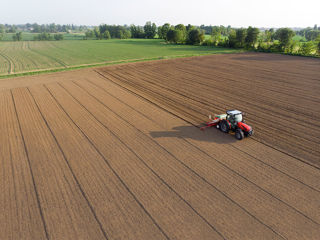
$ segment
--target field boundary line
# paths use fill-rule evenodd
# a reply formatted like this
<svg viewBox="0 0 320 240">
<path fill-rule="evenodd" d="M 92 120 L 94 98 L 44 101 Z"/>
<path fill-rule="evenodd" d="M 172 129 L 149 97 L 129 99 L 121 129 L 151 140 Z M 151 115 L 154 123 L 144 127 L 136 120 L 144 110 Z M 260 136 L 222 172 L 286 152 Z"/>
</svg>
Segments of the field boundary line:
<svg viewBox="0 0 320 240">
<path fill-rule="evenodd" d="M 143 205 L 132 192 L 129 188 L 124 182 L 114 169 L 109 162 L 96 146 L 93 143 L 87 135 L 82 131 L 81 127 L 76 124 L 69 114 L 66 111 L 50 90 L 44 85 L 46 89 L 57 103 L 60 108 L 66 115 L 70 120 L 78 129 L 93 147 L 104 160 L 107 165 L 123 185 L 125 188 L 132 196 L 138 204 L 150 218 L 151 220 L 163 234 L 168 240 L 170 239 L 154 219 L 151 214 L 147 211 Z M 62 86 L 58 83 L 57 84 L 61 87 L 82 107 L 91 115 L 95 118 L 84 106 L 80 103 Z M 107 131 L 111 132 L 110 130 L 103 125 L 102 126 L 107 129 Z"/>
<path fill-rule="evenodd" d="M 30 161 L 29 156 L 29 154 L 26 145 L 24 136 L 22 131 L 19 117 L 17 111 L 16 105 L 12 91 L 11 89 L 10 91 L 11 97 L 13 102 L 15 114 L 18 122 L 19 128 L 23 142 L 24 148 L 28 162 L 29 168 L 31 174 L 32 180 L 33 185 L 36 196 L 38 206 L 40 213 L 40 214 L 44 227 L 45 234 L 47 239 L 50 240 L 46 222 L 44 216 L 43 211 L 41 206 L 39 194 L 35 183 L 34 176 Z"/>
<path fill-rule="evenodd" d="M 151 168 L 150 168 L 148 164 L 146 164 L 144 160 L 140 157 L 128 146 L 111 130 L 106 126 L 98 119 L 82 104 L 66 89 L 59 83 L 58 84 L 66 90 L 78 103 L 79 104 L 92 116 L 93 116 L 96 121 L 98 122 L 106 129 L 115 137 L 131 152 L 142 162 L 142 164 L 146 166 L 158 179 L 162 182 L 175 194 L 184 202 L 190 207 L 192 211 L 193 211 L 210 227 L 216 232 L 225 240 L 227 239 L 211 224 L 199 213 L 193 207 L 193 206 L 178 193 L 162 178 Z M 108 108 L 112 113 L 113 111 Z M 118 116 L 116 113 L 114 114 L 117 116 Z M 131 125 L 130 123 L 127 124 Z M 89 94 L 90 96 L 92 95 L 90 94 Z"/>
<path fill-rule="evenodd" d="M 271 193 L 265 190 L 253 182 L 249 180 L 245 177 L 233 170 L 226 166 L 224 166 L 228 168 L 232 171 L 246 180 L 250 182 L 266 193 L 270 195 L 286 205 L 294 210 L 308 219 L 314 223 L 318 225 L 320 225 L 320 223 L 317 222 L 303 213 L 299 210 L 292 206 L 275 196 Z M 183 119 L 182 117 L 178 116 L 166 109 L 147 99 L 145 100 L 153 104 L 167 112 L 173 115 L 190 124 L 198 128 L 200 128 L 199 127 L 193 124 L 188 121 Z M 128 89 L 119 85 L 120 86 L 128 91 L 133 93 L 138 96 L 139 96 L 144 99 L 145 99 L 144 97 L 139 95 Z M 106 78 L 108 80 L 112 82 L 114 82 L 113 81 Z M 224 164 L 217 160 L 219 162 L 224 165 Z M 206 153 L 206 154 L 210 156 L 210 155 Z M 215 157 L 214 159 L 216 160 Z"/>
<path fill-rule="evenodd" d="M 101 223 L 98 219 L 93 207 L 86 196 L 80 184 L 71 167 L 68 160 L 67 160 L 66 156 L 54 134 L 46 119 L 41 111 L 39 106 L 29 88 L 25 88 L 27 89 L 35 104 L 41 116 L 47 127 L 54 139 L 58 147 L 62 154 L 64 159 L 66 162 L 73 177 L 76 182 L 77 186 L 78 186 L 80 191 L 87 203 L 89 207 L 103 234 L 106 239 L 107 240 L 108 240 L 107 234 L 106 233 L 103 228 Z"/>
<path fill-rule="evenodd" d="M 219 189 L 194 170 L 182 161 L 177 158 L 174 154 L 170 152 L 157 142 L 149 136 L 141 131 L 141 130 L 137 128 L 132 124 L 130 123 L 121 116 L 112 110 L 108 107 L 102 102 L 83 88 L 74 82 L 72 82 L 81 88 L 85 91 L 91 96 L 112 112 L 121 119 L 126 122 L 132 127 L 135 129 L 147 138 L 149 139 L 174 158 L 176 162 L 177 162 L 183 166 L 195 175 L 200 179 L 205 182 L 213 188 L 223 196 L 228 199 L 234 204 L 237 206 L 258 222 L 282 238 L 285 239 L 281 234 L 277 232 L 269 226 L 252 214 L 238 203 L 231 198 L 225 193 L 221 190 Z M 127 104 L 119 100 L 122 103 L 130 108 L 134 110 L 139 114 L 148 119 L 155 124 L 162 128 L 161 126 L 148 117 L 133 108 Z M 180 138 L 188 144 L 203 152 L 203 150 L 201 150 L 197 147 L 183 138 Z M 213 157 L 205 153 L 207 156 L 217 162 L 219 162 Z M 115 98 L 118 99 L 111 94 L 110 95 Z M 91 84 L 96 85 L 94 84 L 88 80 Z M 103 88 L 102 91 L 106 92 Z M 145 165 L 147 166 L 146 162 Z"/>
</svg>

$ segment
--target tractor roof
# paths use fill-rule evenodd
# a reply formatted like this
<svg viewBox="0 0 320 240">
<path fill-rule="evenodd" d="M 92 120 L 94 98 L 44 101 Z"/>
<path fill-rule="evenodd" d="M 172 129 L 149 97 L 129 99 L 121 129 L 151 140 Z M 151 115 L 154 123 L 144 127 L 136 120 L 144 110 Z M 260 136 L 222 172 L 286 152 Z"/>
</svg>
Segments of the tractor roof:
<svg viewBox="0 0 320 240">
<path fill-rule="evenodd" d="M 242 112 L 238 110 L 228 110 L 225 112 L 229 115 L 233 115 L 242 114 Z"/>
</svg>

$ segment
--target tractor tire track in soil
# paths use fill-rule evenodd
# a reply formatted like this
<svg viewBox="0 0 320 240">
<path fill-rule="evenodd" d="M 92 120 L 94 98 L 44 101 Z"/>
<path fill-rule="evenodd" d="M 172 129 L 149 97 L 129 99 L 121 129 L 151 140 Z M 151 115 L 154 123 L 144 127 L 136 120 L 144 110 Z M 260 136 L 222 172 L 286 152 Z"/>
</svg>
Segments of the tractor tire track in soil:
<svg viewBox="0 0 320 240">
<path fill-rule="evenodd" d="M 15 69 L 14 63 L 8 56 L 1 52 L 0 51 L 0 56 L 1 56 L 7 61 L 8 65 L 8 69 L 7 73 L 10 74 L 14 73 Z"/>
<path fill-rule="evenodd" d="M 318 93 L 320 89 L 319 59 L 313 59 L 272 54 L 246 53 L 242 54 L 217 55 L 116 65 L 107 67 L 9 79 L 0 81 L 0 161 L 2 168 L 0 172 L 0 184 L 2 191 L 0 198 L 0 239 L 181 239 L 275 239 L 318 240 L 320 235 L 320 152 L 317 147 L 320 142 L 320 97 Z M 207 118 L 208 114 L 224 112 L 227 108 L 238 108 L 248 113 L 248 122 L 256 130 L 256 135 L 238 142 L 232 134 L 226 135 L 216 129 L 208 129 L 203 132 L 198 128 Z"/>
</svg>

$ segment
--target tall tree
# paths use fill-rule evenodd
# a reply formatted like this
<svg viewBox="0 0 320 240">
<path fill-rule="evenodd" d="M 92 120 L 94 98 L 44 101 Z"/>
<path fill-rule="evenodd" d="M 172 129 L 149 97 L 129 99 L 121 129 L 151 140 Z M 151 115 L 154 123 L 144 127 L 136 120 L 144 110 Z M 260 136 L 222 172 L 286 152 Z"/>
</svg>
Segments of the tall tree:
<svg viewBox="0 0 320 240">
<path fill-rule="evenodd" d="M 103 38 L 106 39 L 111 39 L 111 36 L 109 31 L 107 29 L 103 34 Z"/>
<path fill-rule="evenodd" d="M 17 32 L 19 33 L 15 33 L 12 37 L 14 41 L 21 41 L 22 39 L 22 32 Z"/>
<path fill-rule="evenodd" d="M 97 39 L 102 39 L 102 36 L 98 27 L 95 27 L 93 30 L 94 34 Z"/>
<path fill-rule="evenodd" d="M 157 31 L 157 27 L 156 27 L 155 23 L 151 23 L 150 21 L 146 23 L 144 27 L 144 29 L 145 37 L 151 39 L 155 37 Z"/>
<path fill-rule="evenodd" d="M 162 26 L 159 26 L 157 30 L 158 38 L 160 39 L 164 39 L 164 37 L 162 33 Z"/>
<path fill-rule="evenodd" d="M 228 43 L 229 47 L 234 48 L 235 48 L 237 44 L 236 31 L 234 29 L 230 29 L 230 31 L 228 37 Z"/>
<path fill-rule="evenodd" d="M 180 43 L 184 41 L 183 36 L 184 36 L 182 31 L 180 30 L 174 29 L 170 29 L 167 33 L 167 41 L 171 42 L 172 43 Z"/>
<path fill-rule="evenodd" d="M 102 24 L 100 25 L 99 26 L 99 30 L 100 34 L 104 34 L 105 31 L 107 31 L 107 25 L 106 24 Z"/>
<path fill-rule="evenodd" d="M 281 28 L 277 30 L 275 34 L 276 39 L 279 40 L 280 44 L 280 45 L 282 49 L 283 50 L 289 46 L 292 39 L 295 34 L 293 30 L 288 28 Z"/>
<path fill-rule="evenodd" d="M 93 30 L 88 29 L 85 33 L 85 37 L 86 39 L 90 38 L 94 38 L 95 34 Z"/>
<path fill-rule="evenodd" d="M 3 24 L 0 24 L 0 34 L 4 34 L 5 32 L 5 28 Z"/>
<path fill-rule="evenodd" d="M 218 44 L 221 40 L 221 28 L 218 26 L 213 26 L 212 29 L 212 33 L 211 35 L 213 42 L 214 45 L 218 45 Z"/>
<path fill-rule="evenodd" d="M 245 41 L 248 47 L 252 47 L 254 48 L 256 43 L 258 39 L 259 33 L 260 32 L 258 28 L 254 28 L 250 26 L 249 27 L 247 30 L 247 37 L 246 35 Z"/>
<path fill-rule="evenodd" d="M 143 28 L 139 26 L 132 25 L 130 26 L 131 36 L 133 38 L 145 38 L 145 34 Z"/>
<path fill-rule="evenodd" d="M 180 42 L 181 43 L 185 43 L 187 38 L 187 31 L 186 27 L 182 24 L 179 24 L 175 26 L 175 30 L 181 31 L 180 32 L 180 33 L 182 36 Z"/>
<path fill-rule="evenodd" d="M 305 36 L 308 41 L 313 41 L 320 35 L 320 31 L 318 30 L 309 30 L 305 31 Z"/>
<path fill-rule="evenodd" d="M 236 30 L 236 35 L 237 47 L 244 47 L 245 43 L 245 38 L 246 40 L 247 33 L 246 29 L 242 28 Z"/>
<path fill-rule="evenodd" d="M 167 34 L 170 29 L 171 29 L 171 25 L 169 23 L 165 23 L 163 26 L 162 25 L 160 30 L 161 32 L 161 38 L 166 39 L 164 40 L 168 40 L 167 38 Z M 159 36 L 160 38 L 160 35 Z"/>
<path fill-rule="evenodd" d="M 188 32 L 187 43 L 190 44 L 194 45 L 197 44 L 201 44 L 204 40 L 204 30 L 197 29 L 193 29 Z"/>
<path fill-rule="evenodd" d="M 190 24 L 189 23 L 186 27 L 187 32 L 188 32 L 195 28 L 195 27 Z"/>
</svg>

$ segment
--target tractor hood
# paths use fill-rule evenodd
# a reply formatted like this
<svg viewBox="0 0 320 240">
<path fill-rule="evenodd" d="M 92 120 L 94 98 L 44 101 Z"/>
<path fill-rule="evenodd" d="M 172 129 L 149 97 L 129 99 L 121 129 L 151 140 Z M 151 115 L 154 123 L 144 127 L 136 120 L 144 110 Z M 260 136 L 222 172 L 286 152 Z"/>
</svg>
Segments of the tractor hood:
<svg viewBox="0 0 320 240">
<path fill-rule="evenodd" d="M 242 122 L 238 122 L 238 127 L 243 130 L 243 131 L 248 132 L 252 130 L 252 127 Z"/>
</svg>

